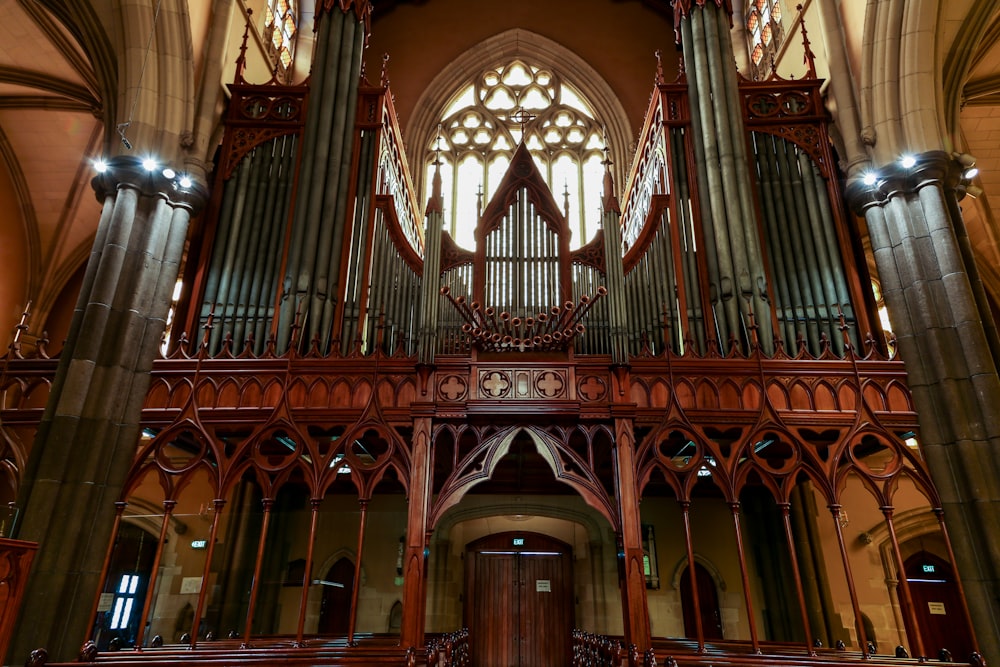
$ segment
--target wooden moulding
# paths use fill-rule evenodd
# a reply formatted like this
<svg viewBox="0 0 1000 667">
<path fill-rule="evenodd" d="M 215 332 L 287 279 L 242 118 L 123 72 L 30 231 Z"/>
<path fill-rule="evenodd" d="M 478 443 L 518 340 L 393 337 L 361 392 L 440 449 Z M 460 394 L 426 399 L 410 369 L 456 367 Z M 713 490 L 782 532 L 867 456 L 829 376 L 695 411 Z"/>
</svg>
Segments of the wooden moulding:
<svg viewBox="0 0 1000 667">
<path fill-rule="evenodd" d="M 6 655 L 9 648 L 23 595 L 26 588 L 30 567 L 38 548 L 38 543 L 0 538 L 0 658 Z"/>
</svg>

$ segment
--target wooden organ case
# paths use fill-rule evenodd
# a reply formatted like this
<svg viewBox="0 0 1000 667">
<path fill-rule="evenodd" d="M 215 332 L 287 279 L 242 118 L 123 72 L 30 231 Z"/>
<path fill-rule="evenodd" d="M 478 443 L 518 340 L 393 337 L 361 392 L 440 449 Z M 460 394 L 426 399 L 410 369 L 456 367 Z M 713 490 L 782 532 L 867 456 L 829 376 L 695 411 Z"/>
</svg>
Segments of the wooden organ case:
<svg viewBox="0 0 1000 667">
<path fill-rule="evenodd" d="M 576 590 L 577 646 L 564 636 L 567 664 L 604 634 L 664 661 L 667 655 L 702 665 L 707 645 L 757 664 L 798 663 L 843 641 L 850 655 L 887 653 L 887 644 L 906 643 L 915 656 L 937 648 L 921 646 L 903 563 L 917 538 L 950 555 L 939 501 L 915 442 L 918 428 L 903 368 L 880 335 L 859 243 L 842 205 L 817 79 L 740 84 L 755 218 L 737 221 L 710 214 L 705 157 L 699 153 L 686 82 L 657 83 L 620 207 L 610 178 L 605 179 L 603 229 L 585 246 L 571 252 L 565 218 L 524 145 L 513 152 L 507 176 L 478 216 L 475 250 L 460 249 L 441 229 L 440 191 L 420 214 L 387 84 L 355 83 L 353 108 L 332 114 L 311 86 L 249 85 L 238 70 L 211 205 L 194 237 L 171 347 L 155 364 L 142 418 L 144 431 L 119 507 L 115 538 L 148 575 L 134 599 L 137 623 L 126 640 L 164 657 L 183 644 L 185 661 L 224 650 L 341 657 L 368 650 L 370 664 L 403 659 L 404 651 L 463 624 L 432 605 L 446 552 L 433 537 L 470 498 L 530 496 L 543 517 L 546 496 L 580 499 L 615 583 L 592 579 L 604 601 L 584 610 Z M 12 349 L 4 361 L 4 429 L 25 442 L 38 406 L 39 362 Z M 116 631 L 112 618 L 127 568 L 112 549 L 93 627 L 102 652 Z M 762 284 L 745 279 L 732 255 L 737 234 L 764 259 Z M 723 601 L 709 603 L 690 574 L 697 567 L 709 572 Z M 693 605 L 691 628 L 679 623 L 682 604 Z M 868 581 L 892 579 L 896 584 L 875 593 Z M 393 566 L 375 575 L 388 548 Z M 770 307 L 755 311 L 753 291 Z M 327 154 L 340 150 L 337 172 Z M 179 554 L 182 541 L 200 552 Z"/>
</svg>

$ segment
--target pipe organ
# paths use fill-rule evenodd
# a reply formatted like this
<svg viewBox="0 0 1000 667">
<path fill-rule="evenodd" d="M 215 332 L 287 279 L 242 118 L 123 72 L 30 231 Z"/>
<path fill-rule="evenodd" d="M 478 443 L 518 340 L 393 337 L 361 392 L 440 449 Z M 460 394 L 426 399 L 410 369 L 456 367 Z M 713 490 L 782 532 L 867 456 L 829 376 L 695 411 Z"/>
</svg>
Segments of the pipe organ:
<svg viewBox="0 0 1000 667">
<path fill-rule="evenodd" d="M 645 560 L 678 545 L 677 582 L 696 566 L 697 512 L 709 501 L 713 531 L 734 530 L 729 577 L 744 594 L 728 615 L 743 619 L 739 650 L 756 657 L 768 641 L 787 641 L 811 653 L 814 637 L 845 638 L 867 658 L 866 626 L 842 531 L 847 483 L 870 490 L 888 523 L 882 560 L 903 563 L 890 519 L 900 483 L 917 490 L 938 518 L 940 502 L 912 442 L 918 430 L 902 367 L 870 333 L 876 321 L 864 260 L 841 202 L 818 80 L 738 82 L 717 57 L 723 14 L 708 2 L 682 23 L 689 73 L 676 82 L 657 81 L 620 204 L 608 166 L 603 195 L 602 229 L 581 248 L 570 250 L 568 221 L 524 144 L 513 150 L 507 174 L 475 219 L 475 249 L 460 248 L 445 231 L 439 173 L 421 215 L 386 78 L 373 86 L 359 70 L 365 23 L 346 3 L 327 2 L 319 13 L 315 72 L 307 85 L 249 84 L 238 65 L 212 200 L 191 245 L 185 278 L 170 355 L 155 362 L 142 416 L 144 435 L 118 504 L 117 532 L 133 494 L 154 488 L 161 537 L 149 561 L 160 563 L 175 506 L 199 513 L 184 489 L 204 486 L 200 522 L 240 538 L 242 574 L 254 592 L 263 571 L 267 610 L 218 605 L 205 586 L 175 623 L 194 647 L 206 619 L 233 618 L 236 646 L 270 642 L 291 654 L 324 645 L 324 627 L 346 632 L 346 648 L 383 631 L 363 607 L 376 596 L 334 592 L 327 573 L 354 571 L 353 587 L 386 575 L 362 569 L 360 554 L 392 554 L 384 604 L 399 611 L 388 626 L 401 651 L 421 644 L 446 588 L 427 583 L 448 569 L 427 559 L 447 556 L 447 542 L 430 549 L 434 534 L 478 487 L 499 498 L 516 498 L 523 483 L 541 497 L 558 490 L 578 500 L 611 554 L 592 571 L 616 573 L 616 586 L 593 583 L 608 600 L 600 621 L 643 650 L 655 648 L 652 597 L 669 595 L 648 585 Z M 753 535 L 778 535 L 789 546 L 771 575 L 790 577 L 763 598 L 783 615 L 782 633 L 753 625 L 761 613 L 740 520 L 754 521 Z M 645 511 L 675 505 L 673 533 L 652 549 Z M 209 555 L 178 581 L 218 577 L 239 588 Z M 705 653 L 706 627 L 693 621 L 681 651 Z M 24 358 L 8 354 L 2 377 L 13 388 Z M 103 592 L 113 595 L 116 558 L 112 548 L 105 563 Z M 830 509 L 834 529 L 816 528 L 823 505 Z M 108 629 L 104 611 L 94 611 L 90 627 Z M 689 576 L 695 610 L 705 591 Z M 323 608 L 345 606 L 345 618 L 324 617 Z M 160 607 L 146 600 L 142 628 Z M 350 534 L 349 544 L 330 547 L 331 536 Z M 764 520 L 741 514 L 744 498 Z M 268 533 L 272 510 L 283 533 Z M 670 579 L 662 562 L 657 581 Z"/>
</svg>

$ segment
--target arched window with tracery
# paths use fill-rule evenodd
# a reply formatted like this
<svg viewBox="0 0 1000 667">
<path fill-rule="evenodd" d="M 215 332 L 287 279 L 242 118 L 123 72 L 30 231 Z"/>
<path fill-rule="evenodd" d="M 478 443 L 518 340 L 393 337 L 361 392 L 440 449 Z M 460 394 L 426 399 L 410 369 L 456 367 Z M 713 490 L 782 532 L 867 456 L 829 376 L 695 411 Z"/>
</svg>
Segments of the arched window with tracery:
<svg viewBox="0 0 1000 667">
<path fill-rule="evenodd" d="M 593 237 L 599 225 L 603 176 L 604 144 L 602 126 L 592 107 L 579 91 L 551 68 L 534 65 L 521 58 L 501 65 L 484 69 L 458 89 L 440 115 L 440 137 L 432 139 L 427 147 L 424 184 L 431 184 L 435 159 L 440 158 L 445 212 L 445 228 L 459 245 L 471 249 L 474 245 L 474 231 L 479 211 L 490 199 L 507 169 L 515 148 L 523 140 L 559 204 L 567 210 L 572 236 L 571 247 L 579 247 Z"/>
<path fill-rule="evenodd" d="M 746 23 L 749 46 L 752 75 L 755 80 L 759 80 L 767 76 L 771 70 L 773 61 L 784 37 L 782 25 L 782 18 L 780 0 L 749 0 L 746 13 Z"/>
<path fill-rule="evenodd" d="M 295 39 L 297 32 L 297 14 L 294 0 L 269 0 L 268 5 L 265 10 L 263 37 L 268 46 L 268 51 L 275 60 L 283 79 L 287 79 L 290 75 L 294 58 Z"/>
</svg>

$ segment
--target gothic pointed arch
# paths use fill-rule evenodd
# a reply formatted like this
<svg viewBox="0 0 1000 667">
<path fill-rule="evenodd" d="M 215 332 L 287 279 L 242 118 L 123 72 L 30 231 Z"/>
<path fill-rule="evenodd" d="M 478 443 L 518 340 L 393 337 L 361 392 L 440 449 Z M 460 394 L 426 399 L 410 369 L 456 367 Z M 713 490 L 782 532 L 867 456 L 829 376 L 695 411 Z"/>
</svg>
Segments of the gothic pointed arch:
<svg viewBox="0 0 1000 667">
<path fill-rule="evenodd" d="M 525 29 L 517 28 L 500 33 L 481 42 L 456 58 L 433 79 L 415 105 L 405 133 L 411 164 L 424 164 L 424 158 L 436 135 L 441 114 L 460 88 L 477 78 L 485 68 L 494 67 L 521 60 L 560 74 L 566 82 L 570 83 L 592 107 L 597 120 L 605 125 L 615 181 L 625 183 L 625 176 L 631 162 L 630 151 L 634 139 L 627 113 L 612 87 L 592 66 L 571 50 L 544 36 Z M 414 173 L 417 189 L 421 190 L 423 174 Z"/>
</svg>

